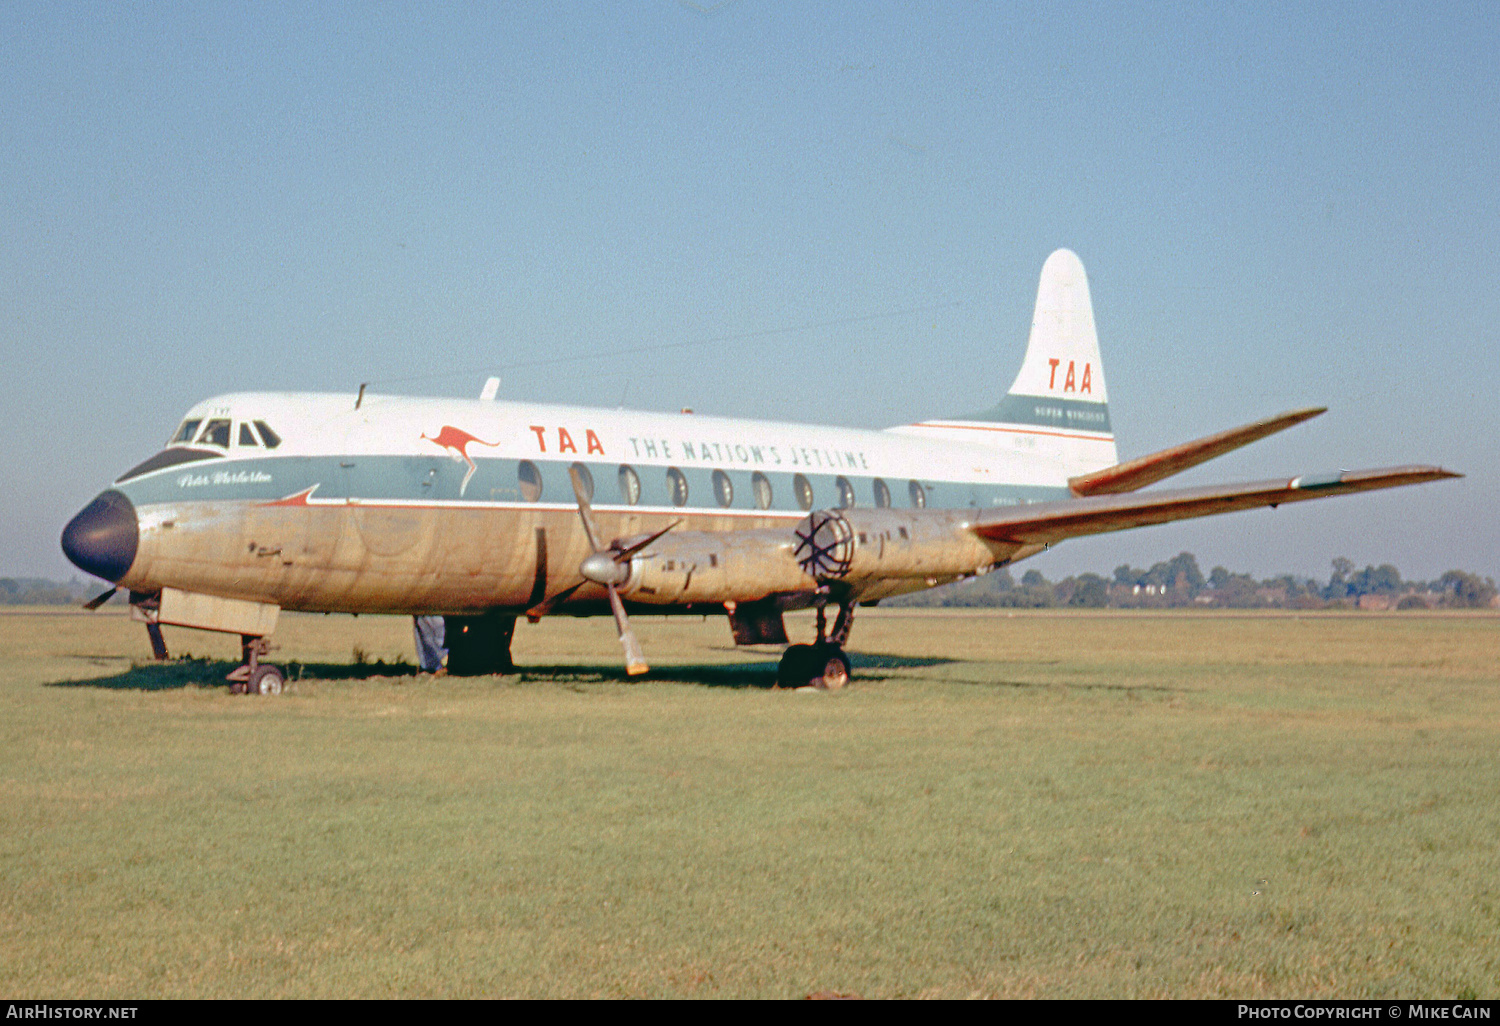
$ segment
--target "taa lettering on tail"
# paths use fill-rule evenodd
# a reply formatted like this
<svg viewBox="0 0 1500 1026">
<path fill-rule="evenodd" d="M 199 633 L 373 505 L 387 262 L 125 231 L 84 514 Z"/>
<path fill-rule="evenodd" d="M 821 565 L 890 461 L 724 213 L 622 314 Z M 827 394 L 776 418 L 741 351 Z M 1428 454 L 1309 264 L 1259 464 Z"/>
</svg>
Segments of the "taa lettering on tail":
<svg viewBox="0 0 1500 1026">
<path fill-rule="evenodd" d="M 1091 363 L 1085 362 L 1082 374 L 1081 380 L 1075 379 L 1076 361 L 1069 360 L 1062 391 L 1069 392 L 1091 393 Z M 1047 362 L 1050 368 L 1048 389 L 1057 390 L 1056 375 L 1061 361 L 1057 358 L 1049 358 Z"/>
</svg>

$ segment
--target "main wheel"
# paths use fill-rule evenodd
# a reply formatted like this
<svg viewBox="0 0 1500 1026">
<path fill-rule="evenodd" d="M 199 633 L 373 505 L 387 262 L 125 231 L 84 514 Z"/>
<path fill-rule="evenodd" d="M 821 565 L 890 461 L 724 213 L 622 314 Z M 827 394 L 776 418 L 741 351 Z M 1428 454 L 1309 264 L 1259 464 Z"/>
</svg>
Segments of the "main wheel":
<svg viewBox="0 0 1500 1026">
<path fill-rule="evenodd" d="M 261 663 L 251 675 L 247 683 L 249 693 L 263 695 L 278 695 L 282 693 L 284 681 L 284 677 L 281 671 L 275 666 Z"/>
<path fill-rule="evenodd" d="M 814 646 L 811 661 L 813 672 L 810 676 L 810 682 L 827 690 L 837 690 L 843 688 L 850 680 L 850 665 L 847 655 L 834 644 Z"/>
<path fill-rule="evenodd" d="M 777 686 L 784 689 L 794 689 L 809 686 L 830 690 L 838 690 L 845 686 L 850 678 L 850 665 L 847 655 L 836 645 L 824 643 L 817 645 L 793 645 L 786 650 L 778 667 Z"/>
<path fill-rule="evenodd" d="M 789 690 L 806 686 L 814 675 L 815 654 L 813 645 L 797 644 L 787 647 L 779 663 L 777 675 L 777 687 Z"/>
</svg>

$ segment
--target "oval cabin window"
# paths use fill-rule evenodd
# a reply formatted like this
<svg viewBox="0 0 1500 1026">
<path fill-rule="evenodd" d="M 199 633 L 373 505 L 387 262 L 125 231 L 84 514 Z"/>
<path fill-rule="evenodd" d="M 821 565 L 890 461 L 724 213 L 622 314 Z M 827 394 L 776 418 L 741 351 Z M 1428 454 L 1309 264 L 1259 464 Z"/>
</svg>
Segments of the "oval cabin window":
<svg viewBox="0 0 1500 1026">
<path fill-rule="evenodd" d="M 570 470 L 578 475 L 584 496 L 589 502 L 593 502 L 595 486 L 591 473 L 587 467 L 581 462 L 576 462 L 571 465 Z"/>
<path fill-rule="evenodd" d="M 806 477 L 799 473 L 794 476 L 793 483 L 794 493 L 799 507 L 805 511 L 811 510 L 814 502 L 814 496 L 812 486 Z"/>
<path fill-rule="evenodd" d="M 840 476 L 835 480 L 839 495 L 839 508 L 846 509 L 852 508 L 856 505 L 855 492 L 850 482 L 844 476 Z"/>
<path fill-rule="evenodd" d="M 518 481 L 521 495 L 524 500 L 530 502 L 536 502 L 541 498 L 543 487 L 542 477 L 537 467 L 530 461 L 521 461 L 518 467 Z"/>
<path fill-rule="evenodd" d="M 727 474 L 721 470 L 714 470 L 712 477 L 713 486 L 716 500 L 721 507 L 728 508 L 733 504 L 734 491 L 732 482 Z"/>
<path fill-rule="evenodd" d="M 620 465 L 618 473 L 618 482 L 622 500 L 629 505 L 635 505 L 639 503 L 641 496 L 641 485 L 639 477 L 632 467 L 625 465 Z"/>
<path fill-rule="evenodd" d="M 667 471 L 668 488 L 672 503 L 676 506 L 684 506 L 688 503 L 689 492 L 687 478 L 677 467 L 670 467 Z"/>
<path fill-rule="evenodd" d="M 752 476 L 752 487 L 757 508 L 764 510 L 771 507 L 773 499 L 773 493 L 770 481 L 764 474 L 757 471 Z"/>
</svg>

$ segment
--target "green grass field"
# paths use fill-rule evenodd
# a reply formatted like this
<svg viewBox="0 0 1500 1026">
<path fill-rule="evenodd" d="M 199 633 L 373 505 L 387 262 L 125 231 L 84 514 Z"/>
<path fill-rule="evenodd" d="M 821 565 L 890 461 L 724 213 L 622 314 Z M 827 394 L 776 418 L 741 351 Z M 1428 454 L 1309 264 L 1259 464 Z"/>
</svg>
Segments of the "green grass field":
<svg viewBox="0 0 1500 1026">
<path fill-rule="evenodd" d="M 280 699 L 229 696 L 222 680 L 236 646 L 212 635 L 168 631 L 169 645 L 200 660 L 152 666 L 143 629 L 115 612 L 0 614 L 0 992 L 16 997 L 795 996 L 829 992 L 867 996 L 1500 997 L 1500 616 L 1475 615 L 981 614 L 864 611 L 854 627 L 855 683 L 841 693 L 782 693 L 744 686 L 774 672 L 774 653 L 734 651 L 723 620 L 637 620 L 654 678 L 627 684 L 611 622 L 555 620 L 517 630 L 516 659 L 539 670 L 496 680 L 398 676 L 373 661 L 412 658 L 409 620 L 284 615 L 275 661 L 301 673 Z"/>
</svg>

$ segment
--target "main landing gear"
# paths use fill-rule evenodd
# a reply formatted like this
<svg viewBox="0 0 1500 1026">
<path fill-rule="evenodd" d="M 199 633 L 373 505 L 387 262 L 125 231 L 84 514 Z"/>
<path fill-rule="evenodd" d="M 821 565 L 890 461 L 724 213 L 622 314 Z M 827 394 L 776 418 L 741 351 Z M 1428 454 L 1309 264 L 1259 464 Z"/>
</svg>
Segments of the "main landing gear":
<svg viewBox="0 0 1500 1026">
<path fill-rule="evenodd" d="M 803 644 L 791 645 L 786 649 L 778 666 L 777 686 L 784 689 L 811 687 L 826 690 L 839 690 L 850 680 L 850 662 L 843 649 L 852 627 L 854 604 L 850 602 L 841 604 L 831 635 L 827 631 L 825 604 L 819 604 L 817 608 L 817 643 L 810 645 Z"/>
<path fill-rule="evenodd" d="M 268 638 L 251 635 L 241 635 L 244 663 L 229 674 L 230 692 L 236 694 L 278 695 L 282 693 L 285 678 L 281 670 L 274 665 L 259 662 L 261 658 L 270 652 L 270 644 Z"/>
</svg>

